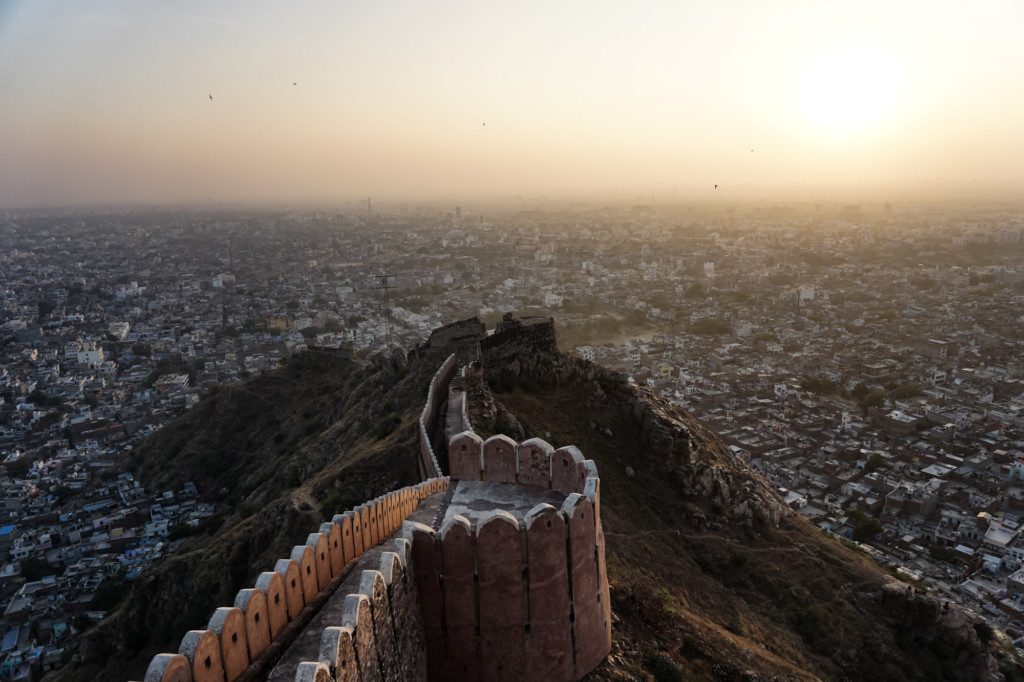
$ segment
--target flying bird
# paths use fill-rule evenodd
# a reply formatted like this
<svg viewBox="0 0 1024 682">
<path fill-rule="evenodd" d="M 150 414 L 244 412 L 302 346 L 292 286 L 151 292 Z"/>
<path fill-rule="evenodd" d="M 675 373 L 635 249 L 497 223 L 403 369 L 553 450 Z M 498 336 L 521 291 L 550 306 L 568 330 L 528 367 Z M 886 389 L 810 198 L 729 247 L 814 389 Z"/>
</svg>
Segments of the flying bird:
<svg viewBox="0 0 1024 682">
<path fill-rule="evenodd" d="M 718 186 L 716 183 L 714 186 L 715 190 L 716 188 L 717 190 Z"/>
<path fill-rule="evenodd" d="M 297 85 L 297 83 L 295 82 L 293 82 L 293 86 Z"/>
<path fill-rule="evenodd" d="M 486 125 L 485 121 L 483 124 L 484 128 Z"/>
<path fill-rule="evenodd" d="M 212 102 L 212 99 L 213 101 L 212 94 L 209 94 L 209 98 Z"/>
</svg>

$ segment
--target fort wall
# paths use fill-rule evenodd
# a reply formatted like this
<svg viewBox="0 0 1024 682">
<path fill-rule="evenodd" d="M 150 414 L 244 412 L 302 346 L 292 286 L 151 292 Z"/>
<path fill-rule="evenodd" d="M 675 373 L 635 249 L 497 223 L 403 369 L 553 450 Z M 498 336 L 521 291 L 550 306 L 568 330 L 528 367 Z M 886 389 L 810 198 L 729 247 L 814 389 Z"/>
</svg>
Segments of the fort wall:
<svg viewBox="0 0 1024 682">
<path fill-rule="evenodd" d="M 430 680 L 580 680 L 609 654 L 611 643 L 611 615 L 604 550 L 604 537 L 600 522 L 600 483 L 594 463 L 585 459 L 574 445 L 556 449 L 541 439 L 530 439 L 520 444 L 501 434 L 485 440 L 470 431 L 453 436 L 448 447 L 453 480 L 498 482 L 564 493 L 560 509 L 543 502 L 531 508 L 522 521 L 504 510 L 493 510 L 474 523 L 459 514 L 447 519 L 439 529 L 412 523 L 413 565 L 427 642 Z"/>
<path fill-rule="evenodd" d="M 443 475 L 431 442 L 430 434 L 435 432 L 435 428 L 441 411 L 441 406 L 447 399 L 447 386 L 456 370 L 456 358 L 453 353 L 444 362 L 434 375 L 429 385 L 426 402 L 419 420 L 420 450 L 420 464 L 421 476 L 426 479 L 439 477 Z"/>
<path fill-rule="evenodd" d="M 452 477 L 443 477 L 430 439 L 447 396 L 447 386 L 457 368 L 455 355 L 449 356 L 433 376 L 419 421 L 420 463 L 425 482 L 394 491 L 333 517 L 236 597 L 233 606 L 216 609 L 205 629 L 186 633 L 177 653 L 154 656 L 145 675 L 146 682 L 246 682 L 269 679 L 308 682 L 342 682 L 350 680 L 579 680 L 598 665 L 611 650 L 611 617 L 600 510 L 600 482 L 596 468 L 574 445 L 556 449 L 537 437 L 520 443 L 500 434 L 484 440 L 471 430 L 464 394 L 460 408 L 466 430 L 452 437 L 447 445 Z M 431 525 L 406 520 L 427 499 L 463 482 L 505 483 L 529 504 L 542 494 L 562 505 L 540 502 L 517 516 L 497 507 L 472 520 L 455 513 L 443 521 L 452 489 Z M 299 638 L 319 642 L 306 659 L 297 660 L 284 649 Z M 534 330 L 514 328 L 507 335 L 527 335 Z"/>
<path fill-rule="evenodd" d="M 159 654 L 152 659 L 144 678 L 145 682 L 226 682 L 264 678 L 253 674 L 253 664 L 262 671 L 272 663 L 267 656 L 276 640 L 301 627 L 321 601 L 334 591 L 363 554 L 399 530 L 405 519 L 429 496 L 448 490 L 449 478 L 433 478 L 392 492 L 338 515 L 307 536 L 305 544 L 294 546 L 288 558 L 277 560 L 273 570 L 259 574 L 254 586 L 239 591 L 232 606 L 216 608 L 205 629 L 187 632 L 176 654 Z M 343 633 L 329 632 L 338 651 L 348 655 L 344 642 L 352 642 L 353 659 L 370 669 L 383 669 L 384 663 L 368 656 L 388 653 L 387 670 L 423 668 L 423 675 L 388 677 L 383 679 L 425 679 L 425 652 L 417 653 L 416 646 L 399 651 L 395 642 L 414 642 L 421 631 L 417 601 L 410 569 L 411 549 L 408 540 L 395 540 L 394 550 L 382 553 L 377 568 L 364 571 L 359 593 L 366 597 L 366 606 L 354 605 L 351 618 L 342 622 Z M 348 670 L 348 657 L 342 666 L 337 657 L 328 661 L 329 677 L 324 678 L 320 668 L 305 666 L 295 672 L 295 679 L 358 680 L 354 677 L 336 677 L 336 669 Z M 391 632 L 391 646 L 373 644 Z M 367 644 L 361 655 L 356 644 Z M 362 623 L 363 633 L 356 632 Z"/>
</svg>

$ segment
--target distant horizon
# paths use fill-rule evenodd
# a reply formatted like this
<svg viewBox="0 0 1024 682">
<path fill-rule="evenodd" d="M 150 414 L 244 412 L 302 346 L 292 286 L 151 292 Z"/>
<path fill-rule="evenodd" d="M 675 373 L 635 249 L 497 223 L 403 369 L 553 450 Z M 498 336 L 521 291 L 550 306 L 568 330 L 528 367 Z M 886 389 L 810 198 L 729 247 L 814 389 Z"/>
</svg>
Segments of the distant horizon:
<svg viewBox="0 0 1024 682">
<path fill-rule="evenodd" d="M 314 0 L 295 7 L 259 0 L 241 6 L 221 0 L 187 0 L 171 5 L 115 0 L 11 0 L 0 5 L 0 79 L 4 124 L 0 128 L 0 205 L 28 207 L 134 203 L 335 203 L 349 196 L 373 196 L 382 201 L 479 200 L 543 195 L 569 201 L 672 194 L 687 202 L 817 195 L 826 200 L 856 201 L 858 196 L 1020 196 L 1024 191 L 1024 2 L 995 0 L 980 4 L 907 0 L 878 3 L 800 0 L 718 2 L 524 2 L 504 5 L 468 2 L 353 4 Z"/>
<path fill-rule="evenodd" d="M 897 211 L 912 206 L 972 203 L 1019 205 L 1024 211 L 1024 187 L 961 187 L 937 189 L 926 188 L 891 191 L 881 188 L 835 187 L 803 192 L 793 189 L 731 191 L 723 187 L 708 193 L 653 192 L 647 194 L 625 191 L 592 195 L 549 192 L 480 196 L 406 196 L 394 194 L 315 199 L 231 199 L 105 200 L 17 205 L 0 205 L 0 212 L 39 211 L 82 211 L 139 209 L 181 211 L 214 209 L 235 210 L 347 210 L 371 200 L 374 212 L 384 214 L 397 207 L 445 206 L 449 212 L 460 206 L 463 211 L 485 208 L 536 208 L 540 206 L 563 208 L 574 206 L 624 208 L 643 206 L 658 208 L 728 209 L 767 204 L 777 207 L 791 204 L 795 207 L 861 205 L 863 209 L 870 205 L 881 207 L 888 203 Z"/>
</svg>

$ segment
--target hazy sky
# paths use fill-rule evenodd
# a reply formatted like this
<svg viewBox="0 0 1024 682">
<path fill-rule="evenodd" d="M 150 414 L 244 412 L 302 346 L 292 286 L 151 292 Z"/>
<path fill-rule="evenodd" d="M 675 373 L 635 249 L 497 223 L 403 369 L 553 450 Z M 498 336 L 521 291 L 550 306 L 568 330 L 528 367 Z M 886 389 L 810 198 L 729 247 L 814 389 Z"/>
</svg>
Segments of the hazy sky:
<svg viewBox="0 0 1024 682">
<path fill-rule="evenodd" d="M 980 188 L 1024 188 L 1024 2 L 1020 0 L 851 2 L 812 0 L 617 2 L 559 0 L 500 2 L 270 1 L 0 0 L 0 206 L 112 201 L 325 200 L 357 198 L 461 199 L 543 193 L 554 197 L 628 193 L 691 197 L 843 186 L 906 187 L 965 185 Z"/>
</svg>

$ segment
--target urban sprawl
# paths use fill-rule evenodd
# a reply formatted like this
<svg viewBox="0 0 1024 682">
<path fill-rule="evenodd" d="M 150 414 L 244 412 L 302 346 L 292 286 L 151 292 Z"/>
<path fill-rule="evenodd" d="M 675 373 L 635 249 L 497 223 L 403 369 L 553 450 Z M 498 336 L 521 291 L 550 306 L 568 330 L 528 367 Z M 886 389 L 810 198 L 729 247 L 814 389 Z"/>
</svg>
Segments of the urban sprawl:
<svg viewBox="0 0 1024 682">
<path fill-rule="evenodd" d="M 796 512 L 942 598 L 968 605 L 1024 645 L 1024 313 L 1024 209 L 999 205 L 798 204 L 555 206 L 520 198 L 485 207 L 352 203 L 333 210 L 147 209 L 0 211 L 0 457 L 2 464 L 0 676 L 24 679 L 66 663 L 69 639 L 103 617 L 144 568 L 215 511 L 215 494 L 189 483 L 177 490 L 147 490 L 124 467 L 130 449 L 219 386 L 275 369 L 284 357 L 311 347 L 340 348 L 355 355 L 407 351 L 442 324 L 475 315 L 491 325 L 505 313 L 553 316 L 561 349 L 614 368 L 695 415 L 772 484 Z"/>
</svg>

